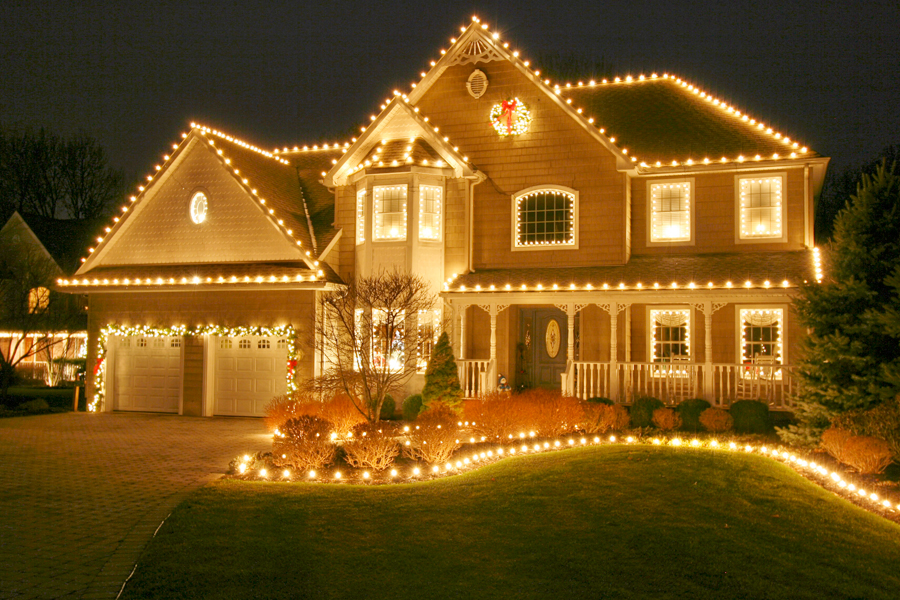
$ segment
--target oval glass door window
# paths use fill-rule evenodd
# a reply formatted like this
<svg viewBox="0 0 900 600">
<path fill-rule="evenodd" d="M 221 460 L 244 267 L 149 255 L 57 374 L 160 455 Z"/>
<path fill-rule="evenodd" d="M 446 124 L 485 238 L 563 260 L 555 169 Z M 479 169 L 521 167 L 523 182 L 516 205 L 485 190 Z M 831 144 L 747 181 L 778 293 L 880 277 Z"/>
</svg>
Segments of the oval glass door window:
<svg viewBox="0 0 900 600">
<path fill-rule="evenodd" d="M 561 336 L 558 322 L 554 319 L 551 319 L 547 326 L 545 334 L 545 350 L 550 358 L 554 358 L 559 354 Z"/>
</svg>

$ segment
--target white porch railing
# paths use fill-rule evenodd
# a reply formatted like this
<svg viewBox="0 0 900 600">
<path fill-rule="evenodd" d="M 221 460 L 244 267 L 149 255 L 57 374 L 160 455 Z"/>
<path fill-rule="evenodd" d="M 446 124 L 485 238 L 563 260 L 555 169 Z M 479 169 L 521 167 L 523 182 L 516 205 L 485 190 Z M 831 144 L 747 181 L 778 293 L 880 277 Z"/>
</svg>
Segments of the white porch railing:
<svg viewBox="0 0 900 600">
<path fill-rule="evenodd" d="M 781 365 L 762 366 L 758 365 L 713 364 L 711 372 L 707 373 L 706 365 L 701 363 L 611 363 L 575 361 L 563 379 L 562 391 L 583 399 L 594 397 L 607 397 L 618 403 L 630 403 L 640 396 L 654 396 L 670 406 L 685 399 L 697 397 L 706 399 L 715 406 L 727 406 L 737 400 L 746 399 L 763 400 L 774 408 L 790 408 L 798 387 L 794 367 Z"/>
<path fill-rule="evenodd" d="M 475 398 L 494 389 L 488 386 L 492 376 L 493 367 L 492 361 L 488 359 L 457 359 L 458 372 L 460 383 L 464 393 L 464 398 Z"/>
</svg>

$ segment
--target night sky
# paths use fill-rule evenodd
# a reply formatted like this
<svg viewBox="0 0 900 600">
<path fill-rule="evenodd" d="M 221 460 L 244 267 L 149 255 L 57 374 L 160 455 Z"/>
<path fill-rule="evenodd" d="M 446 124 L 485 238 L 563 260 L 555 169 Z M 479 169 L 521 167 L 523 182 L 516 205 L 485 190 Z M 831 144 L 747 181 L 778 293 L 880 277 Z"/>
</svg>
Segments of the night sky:
<svg viewBox="0 0 900 600">
<path fill-rule="evenodd" d="M 620 76 L 668 72 L 684 77 L 832 159 L 836 168 L 871 160 L 885 145 L 900 142 L 900 56 L 897 39 L 900 23 L 900 3 L 893 1 L 701 1 L 487 2 L 253 2 L 123 1 L 110 3 L 6 0 L 0 15 L 0 121 L 5 125 L 44 126 L 65 136 L 82 130 L 96 138 L 110 151 L 112 163 L 136 178 L 147 173 L 193 119 L 267 148 L 348 139 L 336 135 L 369 118 L 395 87 L 405 92 L 475 13 L 539 69 L 538 56 L 560 52 L 606 60 Z"/>
</svg>

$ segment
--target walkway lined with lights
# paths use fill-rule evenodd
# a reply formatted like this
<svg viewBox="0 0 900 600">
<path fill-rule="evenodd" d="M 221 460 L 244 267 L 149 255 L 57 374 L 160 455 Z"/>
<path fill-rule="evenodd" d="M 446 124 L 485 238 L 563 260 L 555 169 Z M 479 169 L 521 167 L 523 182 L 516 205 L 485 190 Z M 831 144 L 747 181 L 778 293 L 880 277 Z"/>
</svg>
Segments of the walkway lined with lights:
<svg viewBox="0 0 900 600">
<path fill-rule="evenodd" d="M 0 599 L 63 598 L 116 598 L 140 554 L 164 518 L 189 493 L 223 472 L 239 448 L 264 451 L 271 449 L 271 438 L 260 419 L 230 418 L 199 418 L 133 413 L 102 414 L 68 413 L 53 415 L 0 419 L 0 544 Z"/>
</svg>

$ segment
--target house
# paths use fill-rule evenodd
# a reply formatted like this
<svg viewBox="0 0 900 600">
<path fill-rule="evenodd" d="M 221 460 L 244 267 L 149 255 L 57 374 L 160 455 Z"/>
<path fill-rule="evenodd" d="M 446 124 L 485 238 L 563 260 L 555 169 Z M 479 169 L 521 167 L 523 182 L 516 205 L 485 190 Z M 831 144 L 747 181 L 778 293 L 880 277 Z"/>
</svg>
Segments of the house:
<svg viewBox="0 0 900 600">
<path fill-rule="evenodd" d="M 0 288 L 3 305 L 0 311 L 0 353 L 5 364 L 13 366 L 20 377 L 42 381 L 53 386 L 63 380 L 75 380 L 81 371 L 76 364 L 86 350 L 86 316 L 83 297 L 59 292 L 51 289 L 58 278 L 72 276 L 80 265 L 79 257 L 99 224 L 97 220 L 57 220 L 34 214 L 14 212 L 0 231 Z"/>
<path fill-rule="evenodd" d="M 60 288 L 89 295 L 89 394 L 98 410 L 153 410 L 195 415 L 259 415 L 270 398 L 323 367 L 307 336 L 316 321 L 316 296 L 356 277 L 398 268 L 426 277 L 443 301 L 433 314 L 418 315 L 421 337 L 429 339 L 442 323 L 451 329 L 465 391 L 470 397 L 494 388 L 501 373 L 515 386 L 550 386 L 581 397 L 605 396 L 624 403 L 648 393 L 669 402 L 699 396 L 721 405 L 743 397 L 762 397 L 778 408 L 789 403 L 794 384 L 791 363 L 803 333 L 789 307 L 800 283 L 821 277 L 813 241 L 814 199 L 821 188 L 828 160 L 760 119 L 669 73 L 647 73 L 601 81 L 551 82 L 485 24 L 475 19 L 408 92 L 394 91 L 359 137 L 344 143 L 265 150 L 198 123 L 185 132 L 93 246 L 75 277 L 60 279 Z"/>
</svg>

